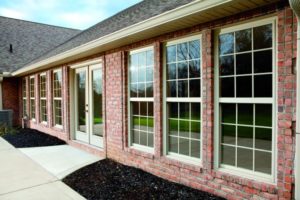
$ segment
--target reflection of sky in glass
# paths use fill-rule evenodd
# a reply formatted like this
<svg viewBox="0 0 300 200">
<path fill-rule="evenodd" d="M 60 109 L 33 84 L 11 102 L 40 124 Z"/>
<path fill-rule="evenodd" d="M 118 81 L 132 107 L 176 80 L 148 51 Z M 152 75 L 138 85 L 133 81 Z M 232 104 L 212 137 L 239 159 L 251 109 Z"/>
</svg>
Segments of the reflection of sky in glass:
<svg viewBox="0 0 300 200">
<path fill-rule="evenodd" d="M 219 52 L 220 50 L 220 55 L 231 53 L 233 53 L 234 48 L 233 43 L 234 45 L 234 35 L 233 33 L 230 33 L 226 34 L 220 35 L 219 39 L 220 47 Z"/>
<path fill-rule="evenodd" d="M 93 88 L 94 92 L 96 92 L 98 94 L 102 94 L 102 86 L 101 88 L 102 80 L 102 73 L 101 69 L 96 69 L 98 70 L 93 70 Z"/>
</svg>

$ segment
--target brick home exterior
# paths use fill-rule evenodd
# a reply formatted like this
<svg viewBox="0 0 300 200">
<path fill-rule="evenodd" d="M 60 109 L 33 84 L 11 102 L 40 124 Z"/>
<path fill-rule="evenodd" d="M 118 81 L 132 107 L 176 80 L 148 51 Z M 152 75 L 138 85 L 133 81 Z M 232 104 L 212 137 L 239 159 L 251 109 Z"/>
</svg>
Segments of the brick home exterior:
<svg viewBox="0 0 300 200">
<path fill-rule="evenodd" d="M 287 2 L 280 2 L 228 17 L 187 28 L 107 51 L 103 53 L 84 58 L 36 73 L 17 79 L 5 79 L 3 83 L 4 108 L 12 108 L 15 112 L 15 122 L 20 122 L 18 110 L 22 111 L 22 105 L 21 84 L 17 85 L 24 78 L 27 82 L 27 99 L 29 99 L 29 77 L 35 75 L 35 80 L 39 80 L 39 74 L 43 72 L 47 74 L 47 90 L 52 91 L 52 69 L 62 68 L 62 91 L 63 129 L 59 129 L 53 126 L 52 92 L 47 91 L 48 121 L 47 125 L 41 124 L 40 120 L 38 95 L 39 87 L 38 81 L 35 82 L 36 106 L 36 122 L 29 121 L 27 125 L 31 128 L 36 129 L 63 139 L 71 145 L 88 151 L 98 155 L 113 159 L 124 164 L 140 168 L 157 176 L 230 199 L 292 199 L 294 187 L 294 162 L 295 136 L 294 132 L 296 116 L 296 79 L 294 66 L 297 49 L 296 43 L 297 25 L 297 20 Z M 269 17 L 277 17 L 276 30 L 276 63 L 276 103 L 277 111 L 276 115 L 277 123 L 275 134 L 275 154 L 277 158 L 275 165 L 276 171 L 275 175 L 276 179 L 275 183 L 267 183 L 230 174 L 214 169 L 214 98 L 214 81 L 215 77 L 214 70 L 214 31 L 219 28 L 262 19 Z M 203 80 L 202 91 L 202 163 L 198 165 L 191 164 L 171 159 L 165 156 L 163 150 L 163 121 L 164 117 L 163 104 L 163 56 L 164 42 L 169 40 L 202 33 L 202 76 Z M 99 149 L 73 140 L 71 128 L 71 110 L 70 102 L 71 94 L 70 89 L 71 65 L 94 59 L 102 59 L 103 69 L 103 100 L 104 126 L 104 149 Z M 155 65 L 154 70 L 154 117 L 155 121 L 154 148 L 154 154 L 145 152 L 129 147 L 128 140 L 128 51 L 150 45 L 154 46 Z M 14 94 L 19 94 L 19 103 Z M 29 114 L 29 100 L 26 110 Z"/>
</svg>

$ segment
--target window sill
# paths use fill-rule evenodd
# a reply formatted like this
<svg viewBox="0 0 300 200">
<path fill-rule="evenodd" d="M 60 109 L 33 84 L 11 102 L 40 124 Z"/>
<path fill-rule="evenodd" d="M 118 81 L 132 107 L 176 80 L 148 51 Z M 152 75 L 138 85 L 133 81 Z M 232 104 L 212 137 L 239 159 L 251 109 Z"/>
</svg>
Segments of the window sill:
<svg viewBox="0 0 300 200">
<path fill-rule="evenodd" d="M 180 156 L 176 155 L 167 155 L 161 158 L 162 163 L 163 162 L 172 165 L 182 168 L 184 168 L 193 171 L 201 173 L 203 168 L 202 163 L 200 159 L 193 159 L 181 158 Z"/>
<path fill-rule="evenodd" d="M 231 176 L 236 176 L 237 178 L 248 179 L 254 181 L 258 181 L 266 183 L 271 185 L 275 185 L 275 183 L 274 179 L 271 175 L 267 175 L 262 173 L 256 172 L 250 172 L 252 171 L 242 169 L 229 166 L 222 166 L 219 168 L 215 170 L 218 172 L 225 173 Z"/>
<path fill-rule="evenodd" d="M 151 159 L 154 159 L 154 149 L 149 148 L 139 145 L 135 145 L 137 144 L 130 146 L 127 150 L 129 153 L 136 154 L 136 155 Z"/>
<path fill-rule="evenodd" d="M 52 127 L 59 130 L 63 130 L 63 126 L 61 125 L 56 125 Z"/>
</svg>

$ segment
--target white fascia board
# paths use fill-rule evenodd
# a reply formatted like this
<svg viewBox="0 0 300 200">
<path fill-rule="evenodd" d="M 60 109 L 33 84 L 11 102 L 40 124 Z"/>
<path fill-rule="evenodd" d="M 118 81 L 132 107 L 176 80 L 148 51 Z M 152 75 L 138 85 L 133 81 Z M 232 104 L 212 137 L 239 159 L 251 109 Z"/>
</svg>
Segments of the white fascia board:
<svg viewBox="0 0 300 200">
<path fill-rule="evenodd" d="M 184 17 L 206 10 L 220 5 L 234 1 L 235 0 L 197 0 L 190 3 L 164 13 L 153 17 L 143 21 L 120 30 L 87 43 L 67 51 L 46 59 L 20 69 L 12 73 L 13 76 L 17 76 L 21 74 L 38 68 L 46 65 L 81 53 L 112 42 L 120 39 L 152 28 Z"/>
</svg>

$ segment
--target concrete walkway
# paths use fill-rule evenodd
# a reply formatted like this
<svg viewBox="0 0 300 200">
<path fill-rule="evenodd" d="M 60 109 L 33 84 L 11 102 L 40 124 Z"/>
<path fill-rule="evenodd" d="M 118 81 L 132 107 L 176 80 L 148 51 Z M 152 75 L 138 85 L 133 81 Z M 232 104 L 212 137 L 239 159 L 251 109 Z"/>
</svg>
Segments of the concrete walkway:
<svg viewBox="0 0 300 200">
<path fill-rule="evenodd" d="M 37 163 L 32 160 L 27 156 L 20 151 L 9 144 L 4 139 L 0 137 L 0 200 L 69 200 L 80 200 L 84 199 L 83 197 L 63 183 L 54 175 L 50 173 Z M 58 174 L 62 174 L 59 171 Z"/>
</svg>

